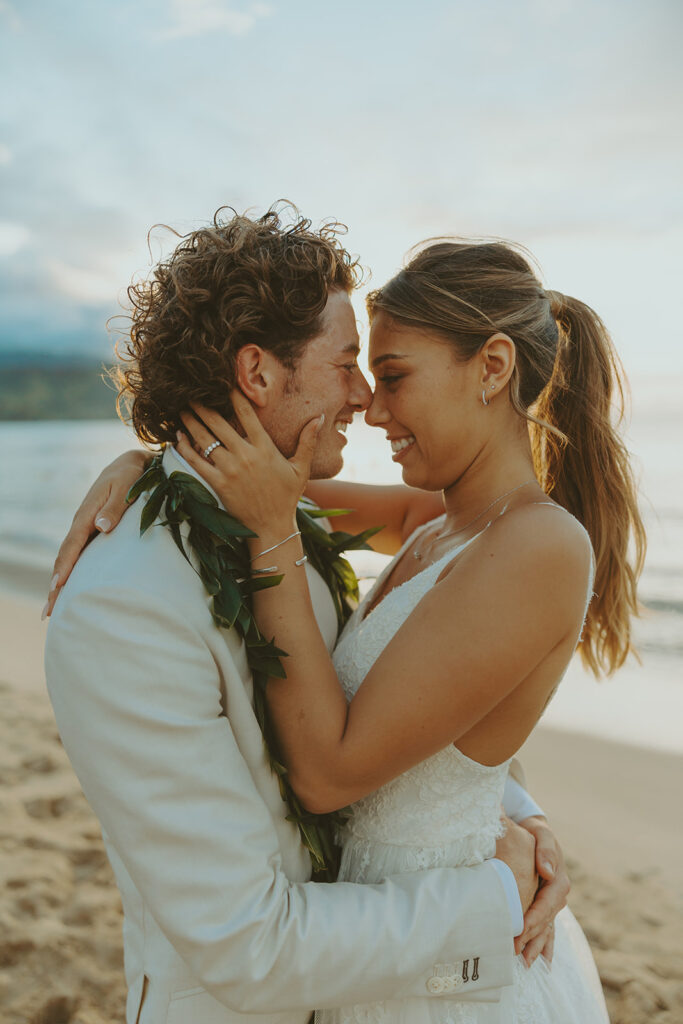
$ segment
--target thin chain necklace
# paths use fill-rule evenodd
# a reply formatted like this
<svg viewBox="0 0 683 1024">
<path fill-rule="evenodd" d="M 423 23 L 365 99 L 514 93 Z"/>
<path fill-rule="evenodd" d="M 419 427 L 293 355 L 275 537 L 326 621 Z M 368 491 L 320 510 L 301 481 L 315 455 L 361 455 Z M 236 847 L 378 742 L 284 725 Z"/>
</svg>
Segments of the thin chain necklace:
<svg viewBox="0 0 683 1024">
<path fill-rule="evenodd" d="M 537 483 L 537 479 L 533 478 L 505 492 L 492 501 L 486 508 L 466 524 L 448 532 L 437 535 L 432 541 L 427 550 L 430 551 L 437 542 L 447 537 L 463 532 L 484 515 L 495 505 L 504 498 L 525 486 L 532 483 Z M 421 561 L 424 557 L 423 552 L 415 549 L 412 554 L 416 560 Z"/>
</svg>

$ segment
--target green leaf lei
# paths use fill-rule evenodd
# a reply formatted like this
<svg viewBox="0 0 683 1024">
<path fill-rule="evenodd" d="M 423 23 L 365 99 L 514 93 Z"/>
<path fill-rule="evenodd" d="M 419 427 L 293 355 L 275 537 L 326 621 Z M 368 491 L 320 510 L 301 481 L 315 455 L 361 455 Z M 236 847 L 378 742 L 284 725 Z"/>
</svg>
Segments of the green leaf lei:
<svg viewBox="0 0 683 1024">
<path fill-rule="evenodd" d="M 348 816 L 344 810 L 324 815 L 312 814 L 303 808 L 289 782 L 286 769 L 278 758 L 276 737 L 268 712 L 265 693 L 268 677 L 287 678 L 281 659 L 288 655 L 261 633 L 253 616 L 251 595 L 258 590 L 278 585 L 283 575 L 253 576 L 245 538 L 257 536 L 222 508 L 206 487 L 195 477 L 177 470 L 168 477 L 162 465 L 162 456 L 158 455 L 128 493 L 127 501 L 132 502 L 141 494 L 151 492 L 141 513 L 140 532 L 142 536 L 163 514 L 162 525 L 168 528 L 181 554 L 195 568 L 186 550 L 186 544 L 194 555 L 200 577 L 210 597 L 213 619 L 221 628 L 235 628 L 244 642 L 253 679 L 254 711 L 261 730 L 270 767 L 277 777 L 281 795 L 289 809 L 288 820 L 295 822 L 311 858 L 314 879 L 334 881 L 338 873 L 339 853 L 333 834 Z M 358 582 L 352 567 L 341 553 L 351 549 L 368 549 L 367 540 L 382 527 L 371 528 L 357 535 L 339 531 L 328 533 L 317 519 L 345 514 L 345 510 L 326 510 L 299 505 L 296 515 L 305 554 L 323 579 L 333 599 L 340 632 L 358 599 Z M 188 523 L 189 529 L 184 538 L 181 523 Z"/>
</svg>

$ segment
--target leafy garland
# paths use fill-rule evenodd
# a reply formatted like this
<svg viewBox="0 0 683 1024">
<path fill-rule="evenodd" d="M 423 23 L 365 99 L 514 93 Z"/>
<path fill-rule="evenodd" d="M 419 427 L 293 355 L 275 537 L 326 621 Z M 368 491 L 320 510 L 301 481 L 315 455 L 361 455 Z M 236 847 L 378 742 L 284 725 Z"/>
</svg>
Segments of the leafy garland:
<svg viewBox="0 0 683 1024">
<path fill-rule="evenodd" d="M 248 663 L 253 678 L 255 714 L 263 735 L 266 752 L 271 769 L 277 776 L 281 795 L 290 810 L 287 819 L 297 824 L 302 840 L 311 857 L 314 879 L 330 881 L 336 880 L 340 855 L 333 835 L 348 815 L 342 810 L 322 816 L 304 810 L 289 782 L 286 769 L 277 757 L 277 741 L 266 703 L 266 685 L 270 677 L 286 678 L 282 660 L 288 654 L 261 634 L 253 615 L 251 597 L 256 591 L 278 585 L 283 575 L 260 576 L 252 574 L 246 539 L 257 535 L 221 508 L 212 493 L 195 477 L 177 470 L 167 476 L 162 464 L 162 456 L 158 455 L 128 493 L 127 502 L 132 502 L 143 493 L 151 492 L 141 514 L 140 527 L 141 536 L 163 515 L 162 525 L 168 528 L 179 551 L 194 569 L 185 545 L 191 549 L 198 567 L 197 571 L 211 599 L 212 616 L 219 627 L 237 630 L 245 645 Z M 329 533 L 316 520 L 343 514 L 347 511 L 298 506 L 296 515 L 304 550 L 312 567 L 321 575 L 333 599 L 340 632 L 359 597 L 357 577 L 342 552 L 352 549 L 368 549 L 367 540 L 382 527 L 371 528 L 357 535 L 339 531 Z M 185 538 L 180 528 L 183 523 L 190 525 Z"/>
</svg>

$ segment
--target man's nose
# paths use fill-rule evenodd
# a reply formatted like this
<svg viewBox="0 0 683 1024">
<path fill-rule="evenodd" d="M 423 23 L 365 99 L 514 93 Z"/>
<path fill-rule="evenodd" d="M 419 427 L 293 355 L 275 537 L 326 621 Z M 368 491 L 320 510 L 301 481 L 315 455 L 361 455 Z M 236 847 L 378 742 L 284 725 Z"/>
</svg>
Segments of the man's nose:
<svg viewBox="0 0 683 1024">
<path fill-rule="evenodd" d="M 367 409 L 373 398 L 373 392 L 368 382 L 360 369 L 354 375 L 354 385 L 352 393 L 350 397 L 350 403 L 353 407 L 355 411 L 360 412 Z"/>
</svg>

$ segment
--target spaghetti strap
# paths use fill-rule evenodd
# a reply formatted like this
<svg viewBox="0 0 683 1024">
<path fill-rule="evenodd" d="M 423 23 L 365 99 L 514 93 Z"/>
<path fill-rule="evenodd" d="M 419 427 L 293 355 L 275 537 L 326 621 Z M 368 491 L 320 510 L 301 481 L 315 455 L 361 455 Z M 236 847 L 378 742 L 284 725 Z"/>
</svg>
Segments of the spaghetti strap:
<svg viewBox="0 0 683 1024">
<path fill-rule="evenodd" d="M 475 540 L 482 536 L 495 522 L 509 511 L 514 511 L 506 504 L 499 513 L 495 516 L 479 531 L 472 537 L 456 548 L 447 552 L 432 565 L 436 565 L 451 555 L 453 563 L 466 547 L 467 547 Z M 562 506 L 552 501 L 538 501 L 536 502 L 529 502 L 525 505 L 516 507 L 527 507 L 527 505 L 546 505 L 560 510 L 571 516 L 571 518 L 577 519 Z M 442 575 L 452 566 L 449 562 L 442 571 Z M 418 531 L 416 530 L 410 538 L 411 541 Z M 585 528 L 579 523 L 586 533 Z M 424 528 L 418 526 L 418 530 Z"/>
<path fill-rule="evenodd" d="M 591 550 L 591 568 L 589 588 L 589 598 L 586 607 L 586 611 L 590 600 L 590 596 L 593 596 L 593 588 L 597 566 L 592 541 L 588 532 L 580 520 L 560 504 L 552 501 L 534 501 L 518 507 L 526 507 L 529 505 L 543 505 L 552 507 L 563 512 L 569 516 L 578 524 L 585 534 L 589 542 Z M 471 539 L 471 541 L 482 535 L 489 527 L 510 510 L 508 505 L 506 504 L 498 515 L 491 519 L 482 530 Z"/>
<path fill-rule="evenodd" d="M 411 533 L 388 563 L 379 574 L 363 599 L 354 610 L 352 618 L 361 617 L 362 622 L 366 616 L 366 607 L 371 606 L 370 611 L 374 610 L 375 604 L 375 599 L 391 576 L 394 570 L 419 534 L 439 520 L 445 518 L 445 512 L 433 519 L 418 525 Z"/>
<path fill-rule="evenodd" d="M 578 524 L 585 534 L 589 541 L 591 548 L 593 559 L 593 573 L 595 570 L 595 557 L 591 538 L 583 523 L 565 507 L 556 502 L 550 501 L 536 501 L 534 502 L 529 502 L 522 506 L 516 507 L 526 507 L 529 505 L 540 505 L 549 506 L 563 512 L 572 518 Z M 481 532 L 483 533 L 490 526 L 499 518 L 505 514 L 510 509 L 507 504 L 497 516 L 488 523 Z"/>
<path fill-rule="evenodd" d="M 515 506 L 517 508 L 524 508 L 533 505 L 548 506 L 563 512 L 580 523 L 579 525 L 583 526 L 577 518 L 563 506 L 556 502 L 550 501 L 534 501 L 532 502 L 528 502 L 523 505 Z M 491 520 L 487 526 L 496 521 L 496 519 L 501 517 L 509 511 L 513 511 L 515 509 L 510 509 L 509 505 L 505 505 L 498 515 Z"/>
<path fill-rule="evenodd" d="M 530 502 L 527 504 L 550 506 L 564 512 L 577 522 L 587 537 L 589 542 L 591 553 L 591 570 L 589 574 L 588 588 L 581 631 L 579 638 L 579 643 L 582 638 L 589 606 L 593 596 L 597 596 L 593 590 L 597 568 L 595 554 L 590 535 L 580 520 L 560 504 L 552 501 L 540 501 L 536 502 Z"/>
<path fill-rule="evenodd" d="M 500 518 L 504 516 L 509 511 L 514 511 L 508 503 L 503 506 L 500 512 L 496 515 L 475 535 L 474 539 L 482 534 Z M 563 506 L 551 501 L 537 501 L 533 502 L 528 502 L 520 506 L 515 506 L 515 508 L 522 508 L 531 505 L 546 505 L 563 511 L 574 518 Z"/>
<path fill-rule="evenodd" d="M 588 538 L 592 548 L 592 542 L 589 534 L 584 525 L 576 516 L 563 506 L 558 503 L 550 501 L 540 501 L 536 502 L 530 502 L 528 504 L 549 506 L 559 510 L 570 516 L 582 529 Z"/>
</svg>

